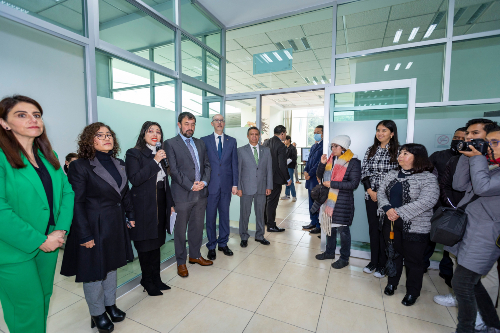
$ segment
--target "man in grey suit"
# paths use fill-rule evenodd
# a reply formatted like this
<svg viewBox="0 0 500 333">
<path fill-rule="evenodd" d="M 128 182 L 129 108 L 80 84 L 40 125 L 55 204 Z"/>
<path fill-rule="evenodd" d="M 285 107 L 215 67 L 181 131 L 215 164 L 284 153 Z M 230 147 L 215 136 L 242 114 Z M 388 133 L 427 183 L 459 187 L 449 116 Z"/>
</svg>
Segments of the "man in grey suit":
<svg viewBox="0 0 500 333">
<path fill-rule="evenodd" d="M 266 196 L 270 194 L 273 187 L 273 175 L 271 154 L 270 149 L 259 144 L 260 130 L 256 127 L 250 127 L 246 133 L 250 143 L 237 149 L 239 174 L 238 185 L 238 195 L 240 198 L 240 213 L 239 228 L 241 240 L 240 247 L 247 247 L 249 238 L 248 229 L 249 218 L 253 200 L 256 219 L 256 227 L 255 240 L 264 245 L 268 245 L 271 243 L 264 238 L 265 223 L 264 222 L 264 212 L 266 200 Z"/>
<path fill-rule="evenodd" d="M 174 241 L 178 272 L 179 277 L 188 277 L 188 271 L 186 265 L 187 254 L 186 247 L 186 229 L 188 229 L 189 263 L 197 263 L 203 266 L 208 266 L 214 263 L 202 257 L 200 251 L 202 240 L 204 221 L 208 192 L 207 186 L 210 180 L 211 169 L 204 141 L 192 137 L 194 133 L 196 122 L 195 116 L 188 112 L 182 112 L 178 118 L 178 126 L 181 134 L 164 142 L 164 148 L 166 152 L 170 168 L 170 174 L 172 179 L 171 190 L 174 199 L 177 216 L 174 231 Z"/>
</svg>

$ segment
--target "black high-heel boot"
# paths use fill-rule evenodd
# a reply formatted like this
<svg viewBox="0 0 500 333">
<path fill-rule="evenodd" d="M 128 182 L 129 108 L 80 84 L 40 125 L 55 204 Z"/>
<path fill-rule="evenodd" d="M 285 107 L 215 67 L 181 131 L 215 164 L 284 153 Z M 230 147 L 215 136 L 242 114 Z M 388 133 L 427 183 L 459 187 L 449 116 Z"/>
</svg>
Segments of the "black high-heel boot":
<svg viewBox="0 0 500 333">
<path fill-rule="evenodd" d="M 144 291 L 148 293 L 149 296 L 159 296 L 163 294 L 153 281 L 153 271 L 151 261 L 151 252 L 139 252 L 139 260 L 141 268 L 142 274 L 142 278 L 140 284 L 144 287 Z"/>
<path fill-rule="evenodd" d="M 153 251 L 151 258 L 152 276 L 152 280 L 153 282 L 159 290 L 169 290 L 172 288 L 162 282 L 160 272 L 161 274 L 161 255 L 159 247 L 158 249 Z"/>
<path fill-rule="evenodd" d="M 109 333 L 113 332 L 114 328 L 114 324 L 112 323 L 108 317 L 108 316 L 105 311 L 104 313 L 98 316 L 91 316 L 91 328 L 97 327 L 99 333 Z"/>
<path fill-rule="evenodd" d="M 106 312 L 109 316 L 111 318 L 112 322 L 120 322 L 124 320 L 126 316 L 126 313 L 119 309 L 116 305 L 109 306 L 105 306 Z"/>
</svg>

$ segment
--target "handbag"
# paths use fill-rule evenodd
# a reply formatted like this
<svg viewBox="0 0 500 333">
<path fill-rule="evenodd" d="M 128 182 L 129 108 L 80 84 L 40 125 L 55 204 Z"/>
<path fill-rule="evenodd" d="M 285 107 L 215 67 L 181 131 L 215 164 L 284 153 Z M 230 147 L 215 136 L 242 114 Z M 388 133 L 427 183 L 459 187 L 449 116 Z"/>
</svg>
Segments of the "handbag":
<svg viewBox="0 0 500 333">
<path fill-rule="evenodd" d="M 467 215 L 465 212 L 467 206 L 479 198 L 479 195 L 474 195 L 470 201 L 457 208 L 439 207 L 433 215 L 431 219 L 431 225 L 430 238 L 432 242 L 439 243 L 448 246 L 453 246 L 459 242 L 464 236 L 467 224 Z"/>
<path fill-rule="evenodd" d="M 314 201 L 319 203 L 320 205 L 324 203 L 327 200 L 329 192 L 329 188 L 325 186 L 322 184 L 317 184 L 311 191 L 311 197 Z"/>
</svg>

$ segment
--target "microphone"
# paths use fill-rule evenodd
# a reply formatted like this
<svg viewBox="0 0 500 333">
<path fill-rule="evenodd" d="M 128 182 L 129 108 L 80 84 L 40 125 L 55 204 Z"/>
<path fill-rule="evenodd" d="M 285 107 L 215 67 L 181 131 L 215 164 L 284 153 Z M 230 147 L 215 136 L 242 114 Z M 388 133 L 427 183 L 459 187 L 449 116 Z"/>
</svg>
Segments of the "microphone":
<svg viewBox="0 0 500 333">
<path fill-rule="evenodd" d="M 161 160 L 162 166 L 163 166 L 165 170 L 164 171 L 166 172 L 168 166 L 167 159 L 165 158 Z M 157 142 L 155 146 L 156 146 L 157 152 L 161 149 L 162 149 L 162 144 L 159 142 Z"/>
</svg>

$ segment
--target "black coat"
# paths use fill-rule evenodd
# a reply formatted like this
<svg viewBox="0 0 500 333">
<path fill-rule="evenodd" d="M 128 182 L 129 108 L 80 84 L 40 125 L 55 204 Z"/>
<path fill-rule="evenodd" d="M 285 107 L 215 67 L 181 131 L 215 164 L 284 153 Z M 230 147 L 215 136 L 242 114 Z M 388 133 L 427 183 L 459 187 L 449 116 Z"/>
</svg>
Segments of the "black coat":
<svg viewBox="0 0 500 333">
<path fill-rule="evenodd" d="M 68 175 L 69 181 L 75 193 L 75 200 L 73 221 L 64 252 L 61 274 L 67 276 L 76 276 L 76 282 L 91 282 L 105 279 L 107 273 L 124 266 L 134 258 L 125 217 L 125 212 L 130 221 L 134 221 L 134 214 L 132 202 L 125 170 L 125 163 L 119 159 L 112 159 L 122 178 L 122 183 L 119 189 L 113 178 L 96 158 L 92 160 L 79 159 L 71 163 Z M 93 239 L 95 243 L 94 247 L 90 249 L 80 245 Z"/>
<path fill-rule="evenodd" d="M 266 146 L 270 148 L 271 152 L 272 161 L 273 177 L 273 183 L 282 185 L 286 184 L 288 179 L 289 179 L 288 168 L 286 161 L 287 159 L 287 152 L 286 145 L 276 136 L 274 136 L 268 141 Z"/>
<path fill-rule="evenodd" d="M 291 144 L 287 148 L 287 159 L 291 159 L 292 161 L 288 164 L 288 168 L 295 169 L 297 165 L 297 148 Z"/>
<path fill-rule="evenodd" d="M 135 241 L 140 241 L 154 239 L 158 238 L 158 220 L 157 185 L 157 174 L 161 169 L 154 159 L 155 156 L 148 147 L 141 150 L 134 148 L 129 149 L 126 153 L 126 170 L 128 178 L 132 186 L 131 191 L 133 204 L 135 212 L 135 228 L 129 229 L 131 239 Z M 170 216 L 171 208 L 174 204 L 168 180 L 168 175 L 164 179 L 166 195 L 166 204 L 167 222 Z M 166 228 L 171 233 L 169 229 L 170 225 L 168 222 Z"/>
<path fill-rule="evenodd" d="M 458 191 L 453 188 L 453 179 L 457 166 L 459 159 L 461 155 L 451 157 L 447 164 L 443 176 L 438 178 L 440 190 L 440 198 L 439 202 L 445 207 L 456 207 L 465 195 L 465 191 Z"/>
<path fill-rule="evenodd" d="M 332 223 L 350 226 L 353 220 L 355 207 L 354 206 L 354 197 L 353 192 L 359 185 L 361 177 L 361 161 L 355 157 L 350 160 L 342 182 L 330 182 L 330 187 L 333 188 L 339 189 L 339 191 L 332 218 Z M 326 164 L 319 163 L 316 176 L 322 181 L 325 170 Z"/>
</svg>

